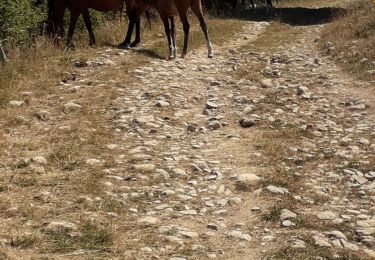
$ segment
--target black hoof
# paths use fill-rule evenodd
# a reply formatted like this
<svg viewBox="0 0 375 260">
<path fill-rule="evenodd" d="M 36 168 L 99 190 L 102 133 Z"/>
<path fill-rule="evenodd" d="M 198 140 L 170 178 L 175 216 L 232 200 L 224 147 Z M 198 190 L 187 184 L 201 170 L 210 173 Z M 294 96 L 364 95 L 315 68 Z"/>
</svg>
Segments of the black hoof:
<svg viewBox="0 0 375 260">
<path fill-rule="evenodd" d="M 126 43 L 122 43 L 117 46 L 121 49 L 130 49 L 131 45 L 130 47 L 130 44 Z"/>
<path fill-rule="evenodd" d="M 130 47 L 133 48 L 137 46 L 138 46 L 139 42 L 134 42 L 130 44 Z"/>
</svg>

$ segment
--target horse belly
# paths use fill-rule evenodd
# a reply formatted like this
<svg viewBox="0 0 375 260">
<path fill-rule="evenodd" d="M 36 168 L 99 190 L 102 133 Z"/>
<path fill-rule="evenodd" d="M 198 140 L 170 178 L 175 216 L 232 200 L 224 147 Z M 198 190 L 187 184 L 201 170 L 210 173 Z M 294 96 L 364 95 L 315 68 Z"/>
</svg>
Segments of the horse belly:
<svg viewBox="0 0 375 260">
<path fill-rule="evenodd" d="M 102 12 L 106 12 L 118 9 L 121 5 L 121 2 L 123 1 L 116 0 L 110 1 L 112 0 L 90 0 L 89 3 L 89 8 Z"/>
<path fill-rule="evenodd" d="M 171 15 L 175 16 L 178 15 L 178 11 L 175 3 L 175 0 L 165 0 L 167 1 L 162 1 L 163 4 L 162 5 L 163 10 L 168 14 Z M 179 1 L 181 0 L 176 0 Z"/>
</svg>

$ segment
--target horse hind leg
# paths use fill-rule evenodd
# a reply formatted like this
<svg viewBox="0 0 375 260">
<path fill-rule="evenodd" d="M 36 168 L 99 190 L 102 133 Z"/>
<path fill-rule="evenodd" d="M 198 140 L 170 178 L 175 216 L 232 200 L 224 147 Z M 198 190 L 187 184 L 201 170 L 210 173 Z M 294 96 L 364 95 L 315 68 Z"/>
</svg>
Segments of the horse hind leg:
<svg viewBox="0 0 375 260">
<path fill-rule="evenodd" d="M 177 53 L 176 38 L 176 33 L 175 18 L 173 15 L 170 19 L 171 25 L 171 33 L 173 49 L 173 55 L 175 59 L 177 57 Z"/>
<path fill-rule="evenodd" d="M 169 54 L 168 59 L 170 60 L 174 59 L 174 49 L 172 37 L 171 33 L 171 29 L 170 18 L 166 15 L 162 14 L 164 15 L 161 15 L 161 18 L 164 25 L 165 31 L 167 38 L 169 49 Z"/>
<path fill-rule="evenodd" d="M 256 7 L 254 1 L 255 0 L 250 0 L 250 3 L 253 9 L 257 8 Z"/>
<path fill-rule="evenodd" d="M 92 24 L 89 12 L 88 10 L 85 10 L 83 13 L 84 22 L 87 29 L 89 33 L 90 41 L 89 45 L 92 46 L 96 44 L 95 36 L 94 35 L 93 31 Z"/>
<path fill-rule="evenodd" d="M 238 7 L 239 4 L 237 0 L 232 0 L 232 14 L 233 16 L 237 13 Z"/>
<path fill-rule="evenodd" d="M 71 11 L 70 16 L 70 21 L 68 33 L 67 45 L 69 48 L 72 44 L 72 40 L 74 32 L 78 18 L 80 14 L 79 12 L 75 12 Z"/>
<path fill-rule="evenodd" d="M 267 8 L 267 14 L 271 14 L 270 13 L 273 7 L 272 0 L 266 0 Z"/>
<path fill-rule="evenodd" d="M 186 13 L 182 13 L 181 15 L 180 13 L 180 18 L 182 25 L 183 23 L 184 37 L 184 44 L 181 56 L 181 58 L 184 58 L 186 56 L 188 49 L 188 43 L 189 37 L 190 25 L 188 20 L 187 17 Z"/>
<path fill-rule="evenodd" d="M 137 14 L 135 19 L 136 35 L 135 39 L 130 45 L 131 48 L 135 47 L 140 43 L 141 39 L 141 19 L 140 15 Z"/>
<path fill-rule="evenodd" d="M 135 24 L 135 19 L 136 21 L 134 14 L 128 13 L 129 20 L 127 34 L 126 32 L 126 36 L 123 42 L 119 44 L 119 47 L 122 48 L 126 49 L 130 47 L 130 45 L 131 39 Z"/>
<path fill-rule="evenodd" d="M 192 9 L 194 13 L 197 17 L 200 23 L 200 25 L 205 36 L 207 45 L 208 53 L 208 58 L 212 58 L 213 56 L 213 51 L 212 44 L 210 39 L 206 22 L 204 18 L 201 3 L 201 1 L 199 0 L 200 1 L 195 1 L 195 4 L 193 4 Z"/>
</svg>

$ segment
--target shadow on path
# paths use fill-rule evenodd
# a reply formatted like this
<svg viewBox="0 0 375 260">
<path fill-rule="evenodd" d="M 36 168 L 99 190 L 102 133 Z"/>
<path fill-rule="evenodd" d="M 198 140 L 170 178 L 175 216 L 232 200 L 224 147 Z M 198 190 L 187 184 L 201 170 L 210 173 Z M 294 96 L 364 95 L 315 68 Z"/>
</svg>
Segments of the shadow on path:
<svg viewBox="0 0 375 260">
<path fill-rule="evenodd" d="M 155 59 L 165 59 L 165 57 L 156 52 L 152 50 L 146 49 L 131 49 L 134 51 L 142 55 Z"/>
<path fill-rule="evenodd" d="M 267 14 L 267 10 L 263 7 L 264 8 L 259 8 L 240 11 L 234 18 L 252 21 L 270 21 L 275 20 L 295 26 L 303 26 L 310 25 L 321 24 L 329 22 L 336 17 L 346 14 L 347 10 L 343 8 L 333 7 L 315 8 L 293 7 L 282 7 L 273 9 L 270 14 Z"/>
<path fill-rule="evenodd" d="M 130 49 L 125 49 L 130 51 L 136 52 L 144 56 L 149 57 L 155 59 L 165 59 L 165 57 L 152 50 L 141 48 L 128 48 Z M 115 49 L 124 50 L 126 50 L 118 45 L 119 44 L 113 44 L 108 42 L 104 42 L 103 45 L 104 46 L 109 47 Z"/>
</svg>

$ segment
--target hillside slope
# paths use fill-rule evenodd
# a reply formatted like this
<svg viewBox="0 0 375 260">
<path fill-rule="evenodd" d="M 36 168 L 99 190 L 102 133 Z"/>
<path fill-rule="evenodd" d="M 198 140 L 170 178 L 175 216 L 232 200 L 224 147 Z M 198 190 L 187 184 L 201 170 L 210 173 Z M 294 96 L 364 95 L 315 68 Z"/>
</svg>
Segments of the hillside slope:
<svg viewBox="0 0 375 260">
<path fill-rule="evenodd" d="M 349 8 L 348 14 L 344 15 L 328 26 L 327 25 L 323 33 L 323 47 L 331 54 L 349 71 L 362 78 L 375 80 L 375 2 L 368 0 L 363 1 L 355 1 Z M 332 43 L 327 45 L 327 42 Z"/>
</svg>

